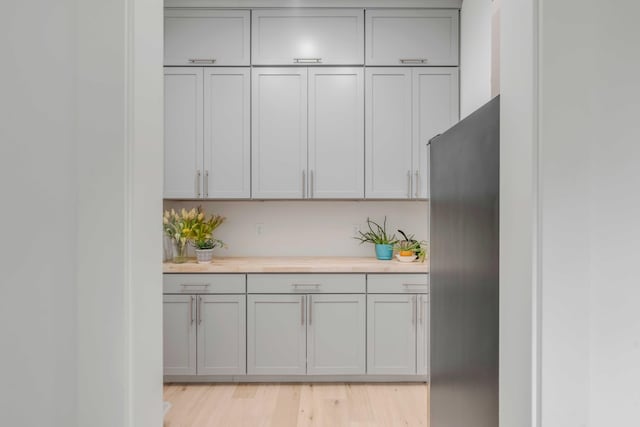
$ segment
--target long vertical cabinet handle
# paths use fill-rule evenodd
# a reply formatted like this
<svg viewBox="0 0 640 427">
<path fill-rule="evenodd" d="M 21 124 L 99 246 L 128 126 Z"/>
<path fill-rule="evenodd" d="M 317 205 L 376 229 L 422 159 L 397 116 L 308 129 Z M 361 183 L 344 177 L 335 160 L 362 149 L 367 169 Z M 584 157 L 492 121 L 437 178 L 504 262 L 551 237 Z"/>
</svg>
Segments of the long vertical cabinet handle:
<svg viewBox="0 0 640 427">
<path fill-rule="evenodd" d="M 312 299 L 312 295 L 309 295 L 309 300 L 308 317 L 308 321 L 309 325 L 312 325 L 312 303 L 313 305 Z"/>
<path fill-rule="evenodd" d="M 301 298 L 301 325 L 304 325 L 305 323 L 305 313 L 306 299 L 304 295 L 302 295 Z"/>
<path fill-rule="evenodd" d="M 200 325 L 202 322 L 202 297 L 200 296 L 198 296 L 198 324 Z"/>
<path fill-rule="evenodd" d="M 199 198 L 201 194 L 200 190 L 200 186 L 201 174 L 200 170 L 197 170 L 196 172 L 195 183 L 196 193 L 196 197 Z"/>
<path fill-rule="evenodd" d="M 303 199 L 306 198 L 306 173 L 304 169 L 302 172 L 302 197 Z"/>
<path fill-rule="evenodd" d="M 410 198 L 411 198 L 411 191 L 412 183 L 411 170 L 407 171 L 407 186 L 408 184 L 407 191 L 407 197 Z"/>
<path fill-rule="evenodd" d="M 209 177 L 209 171 L 207 170 L 205 171 L 204 182 L 204 198 L 208 198 Z"/>
<path fill-rule="evenodd" d="M 415 172 L 415 198 L 419 198 L 420 197 L 419 184 L 420 183 L 419 172 L 417 169 Z"/>
<path fill-rule="evenodd" d="M 412 325 L 415 325 L 416 323 L 416 297 L 415 295 L 411 297 L 412 309 Z"/>
<path fill-rule="evenodd" d="M 423 325 L 424 323 L 424 306 L 423 297 L 422 294 L 419 298 L 419 307 L 420 305 L 419 312 L 419 321 L 420 325 Z"/>
<path fill-rule="evenodd" d="M 310 198 L 313 198 L 314 196 L 314 174 L 313 170 L 310 170 L 310 181 L 309 188 Z"/>
<path fill-rule="evenodd" d="M 195 324 L 194 323 L 194 320 L 193 309 L 195 297 L 191 295 L 190 300 L 190 304 L 189 313 L 191 325 Z"/>
</svg>

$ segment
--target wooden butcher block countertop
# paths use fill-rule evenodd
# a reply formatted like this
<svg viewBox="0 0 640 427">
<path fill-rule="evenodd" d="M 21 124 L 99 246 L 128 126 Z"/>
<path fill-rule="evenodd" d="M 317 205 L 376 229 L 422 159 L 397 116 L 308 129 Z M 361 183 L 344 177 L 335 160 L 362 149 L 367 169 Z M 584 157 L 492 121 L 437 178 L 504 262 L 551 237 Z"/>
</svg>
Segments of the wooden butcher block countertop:
<svg viewBox="0 0 640 427">
<path fill-rule="evenodd" d="M 177 264 L 169 262 L 163 264 L 163 273 L 428 273 L 428 263 L 413 262 L 408 264 L 396 260 L 382 261 L 372 257 L 215 257 L 211 264 L 197 264 L 194 259 L 186 263 Z"/>
</svg>

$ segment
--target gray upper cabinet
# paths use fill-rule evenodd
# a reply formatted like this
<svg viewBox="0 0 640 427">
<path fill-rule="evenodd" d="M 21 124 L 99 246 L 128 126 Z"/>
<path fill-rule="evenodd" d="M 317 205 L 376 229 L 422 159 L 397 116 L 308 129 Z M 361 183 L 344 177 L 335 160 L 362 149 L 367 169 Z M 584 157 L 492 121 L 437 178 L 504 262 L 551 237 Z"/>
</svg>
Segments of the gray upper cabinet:
<svg viewBox="0 0 640 427">
<path fill-rule="evenodd" d="M 191 295 L 165 295 L 163 298 L 163 351 L 164 375 L 196 375 L 196 347 L 195 296 Z"/>
<path fill-rule="evenodd" d="M 409 65 L 432 66 L 457 66 L 459 59 L 459 11 L 455 9 L 367 9 L 366 14 L 366 65 L 395 66 Z"/>
<path fill-rule="evenodd" d="M 250 65 L 250 12 L 246 10 L 222 10 L 178 8 L 165 8 L 164 38 L 165 65 L 175 66 L 192 65 L 237 66 Z"/>
<path fill-rule="evenodd" d="M 250 198 L 250 96 L 250 69 L 241 67 L 229 68 L 217 67 L 219 68 L 204 68 L 204 163 L 203 188 L 204 198 Z"/>
<path fill-rule="evenodd" d="M 308 298 L 307 361 L 307 374 L 357 375 L 365 374 L 366 310 L 365 295 L 344 294 L 340 295 L 316 295 L 308 294 Z"/>
<path fill-rule="evenodd" d="M 252 105 L 252 194 L 253 198 L 276 199 L 297 199 L 306 197 L 307 139 L 307 68 L 253 68 Z"/>
<path fill-rule="evenodd" d="M 197 360 L 197 375 L 242 375 L 246 373 L 246 304 L 245 295 L 198 295 Z"/>
<path fill-rule="evenodd" d="M 165 67 L 165 139 L 164 198 L 250 198 L 250 73 L 248 68 L 236 67 Z"/>
<path fill-rule="evenodd" d="M 413 113 L 412 125 L 413 129 L 412 140 L 413 178 L 412 198 L 430 198 L 429 189 L 429 148 L 428 143 L 430 139 L 448 129 L 459 121 L 459 72 L 457 67 L 444 67 L 420 68 L 416 67 L 412 69 L 413 77 L 412 91 Z"/>
<path fill-rule="evenodd" d="M 429 197 L 429 158 L 428 143 L 430 139 L 456 123 L 459 118 L 458 71 L 457 67 L 371 67 L 366 70 L 365 138 L 366 154 L 366 198 L 399 199 L 423 199 Z"/>
<path fill-rule="evenodd" d="M 364 63 L 364 14 L 362 9 L 326 9 L 288 8 L 286 9 L 262 9 L 252 10 L 252 64 L 257 65 L 325 64 L 330 65 L 360 65 Z"/>
<path fill-rule="evenodd" d="M 164 79 L 164 198 L 201 198 L 203 189 L 202 177 L 203 159 L 203 72 L 202 68 L 173 67 L 164 69 Z"/>
<path fill-rule="evenodd" d="M 364 198 L 364 77 L 362 68 L 350 68 L 346 67 L 334 68 L 317 67 L 308 69 L 308 163 L 309 186 L 308 197 L 313 198 Z"/>
<path fill-rule="evenodd" d="M 367 68 L 366 73 L 366 106 L 365 113 L 366 129 L 365 133 L 366 149 L 366 198 L 397 199 L 411 198 L 412 181 L 413 177 L 412 168 L 412 77 L 411 68 Z"/>
</svg>

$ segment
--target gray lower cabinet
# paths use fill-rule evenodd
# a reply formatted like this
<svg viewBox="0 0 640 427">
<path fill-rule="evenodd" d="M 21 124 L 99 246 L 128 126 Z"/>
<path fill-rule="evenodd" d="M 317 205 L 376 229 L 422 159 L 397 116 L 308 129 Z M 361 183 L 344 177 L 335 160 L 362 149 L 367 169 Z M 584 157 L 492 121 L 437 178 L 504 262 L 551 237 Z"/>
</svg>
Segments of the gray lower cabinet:
<svg viewBox="0 0 640 427">
<path fill-rule="evenodd" d="M 366 373 L 365 359 L 366 337 L 366 300 L 365 295 L 340 294 L 336 295 L 307 295 L 308 300 L 307 339 L 307 374 L 359 375 Z"/>
<path fill-rule="evenodd" d="M 248 308 L 247 319 L 247 374 L 278 374 L 293 375 L 306 373 L 306 324 L 305 295 L 277 294 L 279 295 L 247 295 Z"/>
<path fill-rule="evenodd" d="M 246 373 L 246 314 L 245 295 L 198 295 L 198 304 L 197 349 L 197 375 L 240 375 Z"/>
<path fill-rule="evenodd" d="M 367 373 L 372 374 L 416 374 L 416 295 L 384 294 L 386 295 L 368 295 L 368 324 Z"/>
<path fill-rule="evenodd" d="M 164 375 L 244 375 L 246 371 L 246 310 L 245 295 L 164 295 L 163 314 L 163 341 Z"/>
<path fill-rule="evenodd" d="M 248 295 L 248 335 L 247 370 L 248 374 L 289 375 L 360 375 L 366 373 L 365 353 L 366 345 L 366 302 L 365 295 L 339 294 L 307 294 L 303 295 L 276 294 L 272 295 Z"/>
<path fill-rule="evenodd" d="M 430 340 L 430 313 L 429 309 L 430 305 L 429 294 L 417 296 L 418 317 L 417 326 L 417 375 L 430 375 L 429 366 L 430 362 L 429 358 Z"/>
<path fill-rule="evenodd" d="M 164 375 L 196 375 L 196 334 L 195 311 L 195 295 L 164 295 L 163 302 L 163 348 L 164 370 Z"/>
</svg>

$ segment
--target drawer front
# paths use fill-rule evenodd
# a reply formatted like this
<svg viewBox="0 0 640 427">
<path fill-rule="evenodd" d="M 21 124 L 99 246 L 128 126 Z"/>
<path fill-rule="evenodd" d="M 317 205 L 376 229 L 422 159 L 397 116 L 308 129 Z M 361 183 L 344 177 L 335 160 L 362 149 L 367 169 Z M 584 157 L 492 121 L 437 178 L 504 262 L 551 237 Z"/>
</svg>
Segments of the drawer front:
<svg viewBox="0 0 640 427">
<path fill-rule="evenodd" d="M 284 293 L 297 293 L 301 294 L 312 293 L 365 293 L 366 285 L 365 274 L 250 274 L 247 278 L 247 283 L 248 293 L 257 294 Z"/>
<path fill-rule="evenodd" d="M 163 274 L 163 293 L 168 294 L 240 294 L 245 293 L 246 287 L 246 278 L 244 274 Z"/>
<path fill-rule="evenodd" d="M 369 274 L 367 277 L 367 287 L 368 293 L 380 294 L 391 293 L 396 294 L 401 293 L 422 294 L 429 293 L 429 278 L 428 274 Z"/>
</svg>

